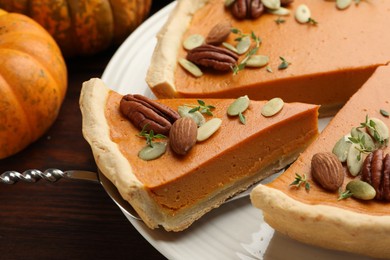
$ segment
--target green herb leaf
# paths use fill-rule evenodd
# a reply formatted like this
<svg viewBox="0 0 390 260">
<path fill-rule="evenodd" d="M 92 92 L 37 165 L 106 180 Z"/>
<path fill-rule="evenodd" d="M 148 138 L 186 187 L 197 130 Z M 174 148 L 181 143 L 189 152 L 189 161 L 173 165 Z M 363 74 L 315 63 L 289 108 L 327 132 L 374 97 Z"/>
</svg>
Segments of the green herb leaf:
<svg viewBox="0 0 390 260">
<path fill-rule="evenodd" d="M 238 114 L 240 122 L 245 125 L 246 123 L 246 117 L 241 113 L 243 112 L 239 112 L 239 114 Z"/>
<path fill-rule="evenodd" d="M 339 195 L 338 200 L 341 200 L 346 199 L 352 196 L 354 194 L 349 190 L 345 190 L 344 193 L 340 187 L 339 191 Z"/>
<path fill-rule="evenodd" d="M 278 25 L 286 22 L 286 20 L 285 20 L 280 17 L 278 17 L 275 21 L 277 25 L 278 23 Z"/>
<path fill-rule="evenodd" d="M 150 146 L 151 147 L 153 147 L 153 140 L 156 139 L 165 139 L 166 137 L 165 135 L 159 134 L 154 134 L 154 131 L 152 130 L 150 130 L 148 134 L 147 130 L 148 124 L 145 124 L 143 127 L 143 128 L 139 134 L 138 135 L 139 137 L 143 137 L 146 138 L 146 144 Z"/>
<path fill-rule="evenodd" d="M 295 177 L 294 181 L 288 186 L 294 186 L 298 188 L 303 184 L 304 184 L 306 192 L 310 190 L 310 184 L 306 178 L 306 176 L 304 173 L 301 177 L 301 175 L 297 173 L 296 172 Z"/>
<path fill-rule="evenodd" d="M 194 107 L 192 105 L 188 105 L 186 106 L 191 106 L 194 108 L 191 109 L 187 112 L 190 113 L 196 113 L 194 112 L 199 111 L 201 113 L 206 114 L 212 116 L 213 116 L 211 110 L 215 109 L 215 107 L 211 105 L 206 105 L 206 103 L 202 100 L 197 100 L 197 101 L 199 105 Z"/>
<path fill-rule="evenodd" d="M 231 32 L 235 34 L 242 34 L 240 30 L 237 28 L 231 28 Z"/>
<path fill-rule="evenodd" d="M 278 67 L 279 70 L 282 70 L 287 69 L 290 64 L 290 62 L 288 62 L 285 58 L 281 56 L 282 57 L 279 57 L 281 61 L 280 65 Z"/>
<path fill-rule="evenodd" d="M 312 25 L 316 25 L 319 23 L 317 21 L 310 17 L 307 22 Z"/>
<path fill-rule="evenodd" d="M 380 109 L 380 111 L 381 115 L 388 118 L 389 116 L 389 112 L 385 111 L 387 110 Z"/>
<path fill-rule="evenodd" d="M 271 67 L 269 66 L 266 67 L 267 72 L 272 73 L 273 73 L 273 71 Z"/>
</svg>

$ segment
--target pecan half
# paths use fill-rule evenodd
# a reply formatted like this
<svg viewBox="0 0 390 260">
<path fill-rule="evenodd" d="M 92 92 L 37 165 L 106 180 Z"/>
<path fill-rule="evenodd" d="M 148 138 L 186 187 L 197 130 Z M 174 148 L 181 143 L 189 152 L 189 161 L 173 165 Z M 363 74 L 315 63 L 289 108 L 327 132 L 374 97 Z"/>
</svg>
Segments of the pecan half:
<svg viewBox="0 0 390 260">
<path fill-rule="evenodd" d="M 371 154 L 365 159 L 362 170 L 362 180 L 370 184 L 375 189 L 376 193 L 376 200 L 383 200 L 390 201 L 390 156 L 388 153 L 385 157 L 383 150 L 377 150 Z"/>
<path fill-rule="evenodd" d="M 281 4 L 281 6 L 287 6 L 291 4 L 294 0 L 280 0 Z"/>
<path fill-rule="evenodd" d="M 205 44 L 200 46 L 189 51 L 187 55 L 187 60 L 188 60 L 194 63 L 205 67 L 212 68 L 219 71 L 229 71 L 233 65 L 234 66 L 238 59 L 238 55 L 235 53 L 227 49 L 207 44 Z"/>
<path fill-rule="evenodd" d="M 264 6 L 261 1 L 262 0 L 236 0 L 233 4 L 231 10 L 234 17 L 238 19 L 243 19 L 248 18 L 255 19 L 259 17 L 263 14 L 265 10 Z"/>
<path fill-rule="evenodd" d="M 141 130 L 146 126 L 147 131 L 153 130 L 154 133 L 162 134 L 167 135 L 172 125 L 176 120 L 180 118 L 180 115 L 175 111 L 169 107 L 159 103 L 144 96 L 140 95 L 133 95 L 129 94 L 122 97 L 120 104 L 120 110 L 124 116 L 128 118 L 132 123 L 133 125 Z"/>
</svg>

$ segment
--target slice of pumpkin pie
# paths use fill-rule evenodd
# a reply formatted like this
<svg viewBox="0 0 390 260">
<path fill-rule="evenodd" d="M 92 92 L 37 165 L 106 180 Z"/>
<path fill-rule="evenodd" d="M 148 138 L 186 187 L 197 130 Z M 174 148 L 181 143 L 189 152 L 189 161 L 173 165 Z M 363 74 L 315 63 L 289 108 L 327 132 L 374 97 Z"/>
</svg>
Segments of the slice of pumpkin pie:
<svg viewBox="0 0 390 260">
<path fill-rule="evenodd" d="M 158 98 L 177 97 L 200 97 L 235 98 L 246 94 L 253 100 L 266 100 L 277 96 L 288 102 L 297 101 L 321 105 L 321 115 L 334 114 L 364 83 L 378 67 L 390 61 L 389 35 L 387 26 L 390 22 L 390 1 L 386 0 L 359 1 L 359 4 L 350 2 L 350 6 L 336 7 L 336 1 L 312 0 L 259 1 L 191 0 L 178 1 L 167 22 L 157 36 L 157 43 L 146 80 L 154 93 Z M 182 59 L 187 59 L 198 66 L 203 74 L 197 72 L 194 76 L 182 65 Z M 225 52 L 232 49 L 233 54 Z M 203 45 L 194 49 L 199 43 Z"/>
<path fill-rule="evenodd" d="M 332 120 L 315 142 L 311 144 L 292 166 L 279 177 L 269 184 L 256 186 L 250 195 L 253 205 L 261 209 L 263 213 L 265 221 L 278 231 L 290 237 L 303 242 L 323 247 L 362 254 L 374 257 L 390 258 L 390 249 L 388 241 L 390 229 L 390 150 L 388 146 L 390 122 L 388 111 L 390 111 L 390 66 L 384 66 L 378 68 L 374 74 L 366 83 L 348 102 Z"/>
<path fill-rule="evenodd" d="M 91 79 L 83 84 L 80 100 L 80 105 L 83 117 L 83 135 L 90 144 L 98 167 L 118 189 L 123 198 L 129 202 L 151 229 L 160 226 L 169 231 L 181 231 L 210 210 L 222 204 L 225 200 L 256 182 L 276 172 L 292 162 L 318 135 L 317 125 L 318 106 L 300 103 L 283 103 L 279 98 L 269 102 L 261 101 L 251 101 L 246 96 L 236 99 L 170 99 L 152 100 L 140 95 L 121 95 L 107 88 L 100 79 Z"/>
</svg>

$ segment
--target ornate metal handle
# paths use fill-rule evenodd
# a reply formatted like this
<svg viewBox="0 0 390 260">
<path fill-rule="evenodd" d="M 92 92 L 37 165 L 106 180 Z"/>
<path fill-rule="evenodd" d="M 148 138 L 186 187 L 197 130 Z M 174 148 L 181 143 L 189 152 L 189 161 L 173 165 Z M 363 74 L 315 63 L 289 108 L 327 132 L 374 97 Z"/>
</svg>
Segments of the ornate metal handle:
<svg viewBox="0 0 390 260">
<path fill-rule="evenodd" d="M 35 169 L 26 170 L 22 173 L 15 171 L 6 171 L 0 175 L 0 183 L 9 184 L 13 184 L 19 181 L 22 181 L 31 183 L 39 181 L 41 178 L 49 182 L 55 182 L 62 178 L 73 179 L 80 179 L 92 181 L 97 182 L 98 180 L 97 174 L 95 172 L 83 171 L 60 171 L 62 170 L 51 168 L 53 169 L 48 169 L 43 172 L 39 170 Z"/>
</svg>

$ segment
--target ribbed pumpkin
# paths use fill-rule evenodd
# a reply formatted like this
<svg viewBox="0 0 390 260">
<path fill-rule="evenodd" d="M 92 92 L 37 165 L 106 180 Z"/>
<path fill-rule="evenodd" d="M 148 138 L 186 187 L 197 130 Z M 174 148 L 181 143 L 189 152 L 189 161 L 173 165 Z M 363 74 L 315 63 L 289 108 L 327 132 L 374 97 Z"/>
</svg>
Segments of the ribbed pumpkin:
<svg viewBox="0 0 390 260">
<path fill-rule="evenodd" d="M 0 159 L 16 153 L 43 135 L 56 118 L 65 95 L 67 86 L 67 72 L 64 60 L 57 44 L 48 32 L 37 23 L 25 15 L 13 13 L 8 13 L 0 9 Z"/>
<path fill-rule="evenodd" d="M 52 0 L 0 0 L 0 7 L 10 12 L 16 12 L 25 14 L 32 18 L 43 26 L 55 39 L 66 57 L 78 55 L 89 55 L 94 54 L 107 48 L 112 44 L 119 44 L 140 24 L 149 12 L 151 4 L 151 0 Z"/>
</svg>

